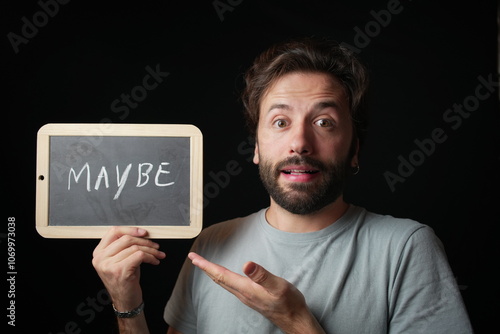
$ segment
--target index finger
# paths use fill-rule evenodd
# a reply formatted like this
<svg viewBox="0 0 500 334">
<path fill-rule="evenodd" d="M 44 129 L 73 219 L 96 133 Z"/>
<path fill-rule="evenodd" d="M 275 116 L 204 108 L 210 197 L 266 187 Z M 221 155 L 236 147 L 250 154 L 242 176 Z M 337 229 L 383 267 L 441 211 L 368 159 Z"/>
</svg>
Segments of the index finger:
<svg viewBox="0 0 500 334">
<path fill-rule="evenodd" d="M 239 298 L 241 298 L 246 295 L 251 291 L 255 291 L 258 286 L 249 278 L 238 274 L 224 267 L 209 261 L 194 252 L 191 252 L 187 255 L 194 265 L 203 270 L 213 281 Z M 262 290 L 262 287 L 258 288 Z"/>
</svg>

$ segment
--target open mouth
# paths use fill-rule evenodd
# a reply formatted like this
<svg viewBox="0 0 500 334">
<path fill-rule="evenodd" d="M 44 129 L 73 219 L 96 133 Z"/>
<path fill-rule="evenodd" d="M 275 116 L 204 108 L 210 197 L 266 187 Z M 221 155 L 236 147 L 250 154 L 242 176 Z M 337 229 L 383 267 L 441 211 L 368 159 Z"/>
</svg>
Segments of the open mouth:
<svg viewBox="0 0 500 334">
<path fill-rule="evenodd" d="M 289 169 L 284 169 L 286 170 L 282 170 L 282 173 L 290 175 L 296 175 L 311 174 L 315 174 L 319 172 L 318 170 L 307 170 Z"/>
<path fill-rule="evenodd" d="M 317 160 L 309 157 L 291 157 L 279 163 L 276 167 L 276 172 L 279 173 L 275 177 L 281 176 L 285 182 L 306 182 L 304 183 L 313 182 L 314 180 L 318 180 L 322 173 L 326 170 L 324 164 Z"/>
</svg>

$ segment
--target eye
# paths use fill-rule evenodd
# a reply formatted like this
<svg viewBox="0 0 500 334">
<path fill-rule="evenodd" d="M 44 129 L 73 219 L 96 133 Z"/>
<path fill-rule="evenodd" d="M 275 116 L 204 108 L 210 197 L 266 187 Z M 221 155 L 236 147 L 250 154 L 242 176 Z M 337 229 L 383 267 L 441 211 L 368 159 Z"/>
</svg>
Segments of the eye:
<svg viewBox="0 0 500 334">
<path fill-rule="evenodd" d="M 286 121 L 282 119 L 277 119 L 279 120 L 274 121 L 273 126 L 277 127 L 278 128 L 283 128 L 287 126 L 287 122 Z"/>
<path fill-rule="evenodd" d="M 334 123 L 332 120 L 328 119 L 319 119 L 314 123 L 320 127 L 331 127 L 335 124 Z"/>
</svg>

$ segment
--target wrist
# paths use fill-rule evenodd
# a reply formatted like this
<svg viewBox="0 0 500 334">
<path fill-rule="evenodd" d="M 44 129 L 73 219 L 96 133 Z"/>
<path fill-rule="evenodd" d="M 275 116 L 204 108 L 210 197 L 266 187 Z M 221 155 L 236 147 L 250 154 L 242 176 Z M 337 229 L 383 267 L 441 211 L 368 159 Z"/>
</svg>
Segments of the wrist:
<svg viewBox="0 0 500 334">
<path fill-rule="evenodd" d="M 309 318 L 306 326 L 308 329 L 308 333 L 321 334 L 326 334 L 326 333 L 322 327 L 314 316 L 315 315 L 310 314 L 310 318 Z"/>
<path fill-rule="evenodd" d="M 143 303 L 143 296 L 140 289 L 138 293 L 130 293 L 131 291 L 126 292 L 123 290 L 115 291 L 111 291 L 108 288 L 108 292 L 111 298 L 113 308 L 119 311 L 125 312 L 136 308 Z"/>
<path fill-rule="evenodd" d="M 317 334 L 325 334 L 324 330 L 319 323 L 307 306 L 304 309 L 297 313 L 287 321 L 285 326 L 278 326 L 287 334 L 300 334 L 304 333 Z"/>
<path fill-rule="evenodd" d="M 119 310 L 116 308 L 114 304 L 112 304 L 112 306 L 116 316 L 119 318 L 133 318 L 137 316 L 143 312 L 144 308 L 144 302 L 141 302 L 141 304 L 139 306 L 127 311 Z"/>
</svg>

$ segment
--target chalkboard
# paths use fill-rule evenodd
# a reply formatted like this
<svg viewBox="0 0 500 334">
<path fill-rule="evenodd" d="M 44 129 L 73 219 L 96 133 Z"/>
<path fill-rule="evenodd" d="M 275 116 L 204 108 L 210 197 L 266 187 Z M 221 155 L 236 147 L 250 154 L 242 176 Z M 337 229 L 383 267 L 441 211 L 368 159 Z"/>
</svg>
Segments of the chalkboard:
<svg viewBox="0 0 500 334">
<path fill-rule="evenodd" d="M 118 225 L 139 226 L 146 228 L 151 238 L 192 238 L 202 230 L 202 133 L 193 125 L 162 124 L 47 124 L 38 130 L 37 147 L 37 201 L 36 228 L 40 235 L 50 238 L 101 238 L 110 226 Z"/>
</svg>

